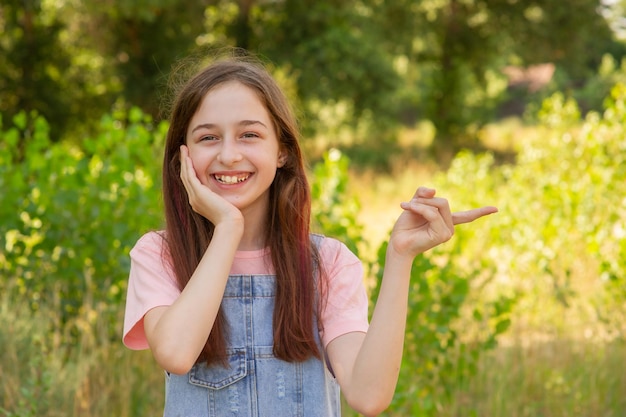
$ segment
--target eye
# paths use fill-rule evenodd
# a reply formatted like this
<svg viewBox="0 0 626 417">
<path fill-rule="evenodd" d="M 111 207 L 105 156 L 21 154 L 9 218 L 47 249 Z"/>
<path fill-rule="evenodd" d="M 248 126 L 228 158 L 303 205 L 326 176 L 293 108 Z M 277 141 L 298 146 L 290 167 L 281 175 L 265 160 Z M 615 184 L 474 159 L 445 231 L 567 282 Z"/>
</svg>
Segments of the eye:
<svg viewBox="0 0 626 417">
<path fill-rule="evenodd" d="M 199 138 L 200 143 L 201 142 L 204 141 L 214 141 L 219 139 L 215 136 L 211 135 L 205 135 Z"/>
<path fill-rule="evenodd" d="M 256 133 L 252 132 L 247 132 L 241 135 L 241 137 L 245 139 L 250 139 L 257 138 L 260 136 Z"/>
</svg>

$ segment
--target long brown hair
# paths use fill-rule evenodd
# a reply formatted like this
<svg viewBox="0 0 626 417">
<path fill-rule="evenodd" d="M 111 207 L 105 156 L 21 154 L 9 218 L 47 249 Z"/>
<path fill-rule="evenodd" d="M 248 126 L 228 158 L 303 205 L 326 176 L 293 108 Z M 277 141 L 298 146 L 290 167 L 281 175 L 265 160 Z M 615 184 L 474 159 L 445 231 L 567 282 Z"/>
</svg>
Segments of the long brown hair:
<svg viewBox="0 0 626 417">
<path fill-rule="evenodd" d="M 185 287 L 209 244 L 214 230 L 213 224 L 190 208 L 186 192 L 180 178 L 180 147 L 185 141 L 188 124 L 208 92 L 220 84 L 234 80 L 252 89 L 267 109 L 274 123 L 280 146 L 287 156 L 285 163 L 278 171 L 270 188 L 270 206 L 268 214 L 265 241 L 271 252 L 271 258 L 276 274 L 276 299 L 273 319 L 274 353 L 278 358 L 289 361 L 301 361 L 313 356 L 320 358 L 320 351 L 314 335 L 314 320 L 320 304 L 316 292 L 316 281 L 314 277 L 315 263 L 319 267 L 317 250 L 310 240 L 311 197 L 303 158 L 298 141 L 299 133 L 295 116 L 280 87 L 260 62 L 249 57 L 232 57 L 220 59 L 202 70 L 189 80 L 178 93 L 172 107 L 163 163 L 163 191 L 166 222 L 166 249 L 181 290 Z M 227 333 L 224 314 L 221 309 L 198 361 L 224 362 Z"/>
</svg>

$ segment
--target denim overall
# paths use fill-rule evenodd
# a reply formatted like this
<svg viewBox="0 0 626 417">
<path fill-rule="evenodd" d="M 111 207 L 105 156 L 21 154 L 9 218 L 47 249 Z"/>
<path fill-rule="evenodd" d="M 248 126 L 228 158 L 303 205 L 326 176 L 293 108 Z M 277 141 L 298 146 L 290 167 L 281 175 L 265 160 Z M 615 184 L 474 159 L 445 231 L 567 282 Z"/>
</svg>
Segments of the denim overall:
<svg viewBox="0 0 626 417">
<path fill-rule="evenodd" d="M 227 348 L 229 366 L 197 364 L 185 375 L 166 374 L 166 388 L 164 417 L 227 417 L 339 417 L 341 413 L 339 386 L 323 361 L 311 358 L 304 362 L 291 363 L 275 358 L 272 353 L 273 339 L 272 322 L 275 292 L 275 275 L 233 275 L 229 277 L 222 302 L 222 306 L 230 331 Z"/>
</svg>

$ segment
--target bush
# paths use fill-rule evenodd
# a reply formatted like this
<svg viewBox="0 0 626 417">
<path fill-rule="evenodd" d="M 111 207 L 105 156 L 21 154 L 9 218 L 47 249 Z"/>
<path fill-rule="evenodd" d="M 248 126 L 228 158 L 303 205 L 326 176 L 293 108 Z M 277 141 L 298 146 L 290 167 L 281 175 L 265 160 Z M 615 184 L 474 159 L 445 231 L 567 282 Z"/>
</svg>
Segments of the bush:
<svg viewBox="0 0 626 417">
<path fill-rule="evenodd" d="M 48 135 L 48 123 L 36 115 L 19 114 L 14 120 L 14 126 L 1 133 L 3 140 L 0 144 L 0 187 L 3 191 L 3 203 L 0 207 L 0 245 L 5 249 L 0 256 L 0 272 L 9 279 L 2 281 L 2 291 L 27 302 L 34 312 L 44 304 L 58 311 L 59 325 L 82 312 L 85 308 L 111 315 L 110 338 L 120 337 L 114 319 L 125 294 L 129 262 L 128 253 L 140 234 L 160 225 L 160 191 L 157 159 L 163 142 L 165 125 L 153 126 L 149 118 L 135 108 L 127 114 L 103 117 L 99 135 L 76 143 L 67 141 L 52 143 Z M 73 328 L 72 334 L 81 331 Z"/>
</svg>

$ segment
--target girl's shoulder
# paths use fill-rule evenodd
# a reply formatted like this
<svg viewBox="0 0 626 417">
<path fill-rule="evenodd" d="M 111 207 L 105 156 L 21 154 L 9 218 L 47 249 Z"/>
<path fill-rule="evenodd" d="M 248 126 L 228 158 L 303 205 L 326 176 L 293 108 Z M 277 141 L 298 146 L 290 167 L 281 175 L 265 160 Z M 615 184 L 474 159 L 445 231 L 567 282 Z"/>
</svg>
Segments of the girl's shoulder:
<svg viewBox="0 0 626 417">
<path fill-rule="evenodd" d="M 350 263 L 353 262 L 360 262 L 356 255 L 342 242 L 338 239 L 319 234 L 313 233 L 311 235 L 311 239 L 317 247 L 321 259 L 323 263 L 335 263 L 340 260 Z"/>
<path fill-rule="evenodd" d="M 131 250 L 131 254 L 141 252 L 149 252 L 162 253 L 165 243 L 165 231 L 160 230 L 158 231 L 151 231 L 146 233 L 139 238 Z"/>
<path fill-rule="evenodd" d="M 171 281 L 175 280 L 166 240 L 164 231 L 152 231 L 146 233 L 139 238 L 134 246 L 130 251 L 131 265 L 131 270 L 133 265 L 137 268 L 141 267 L 144 272 L 149 271 L 148 276 L 156 276 L 161 277 L 166 276 Z"/>
</svg>

